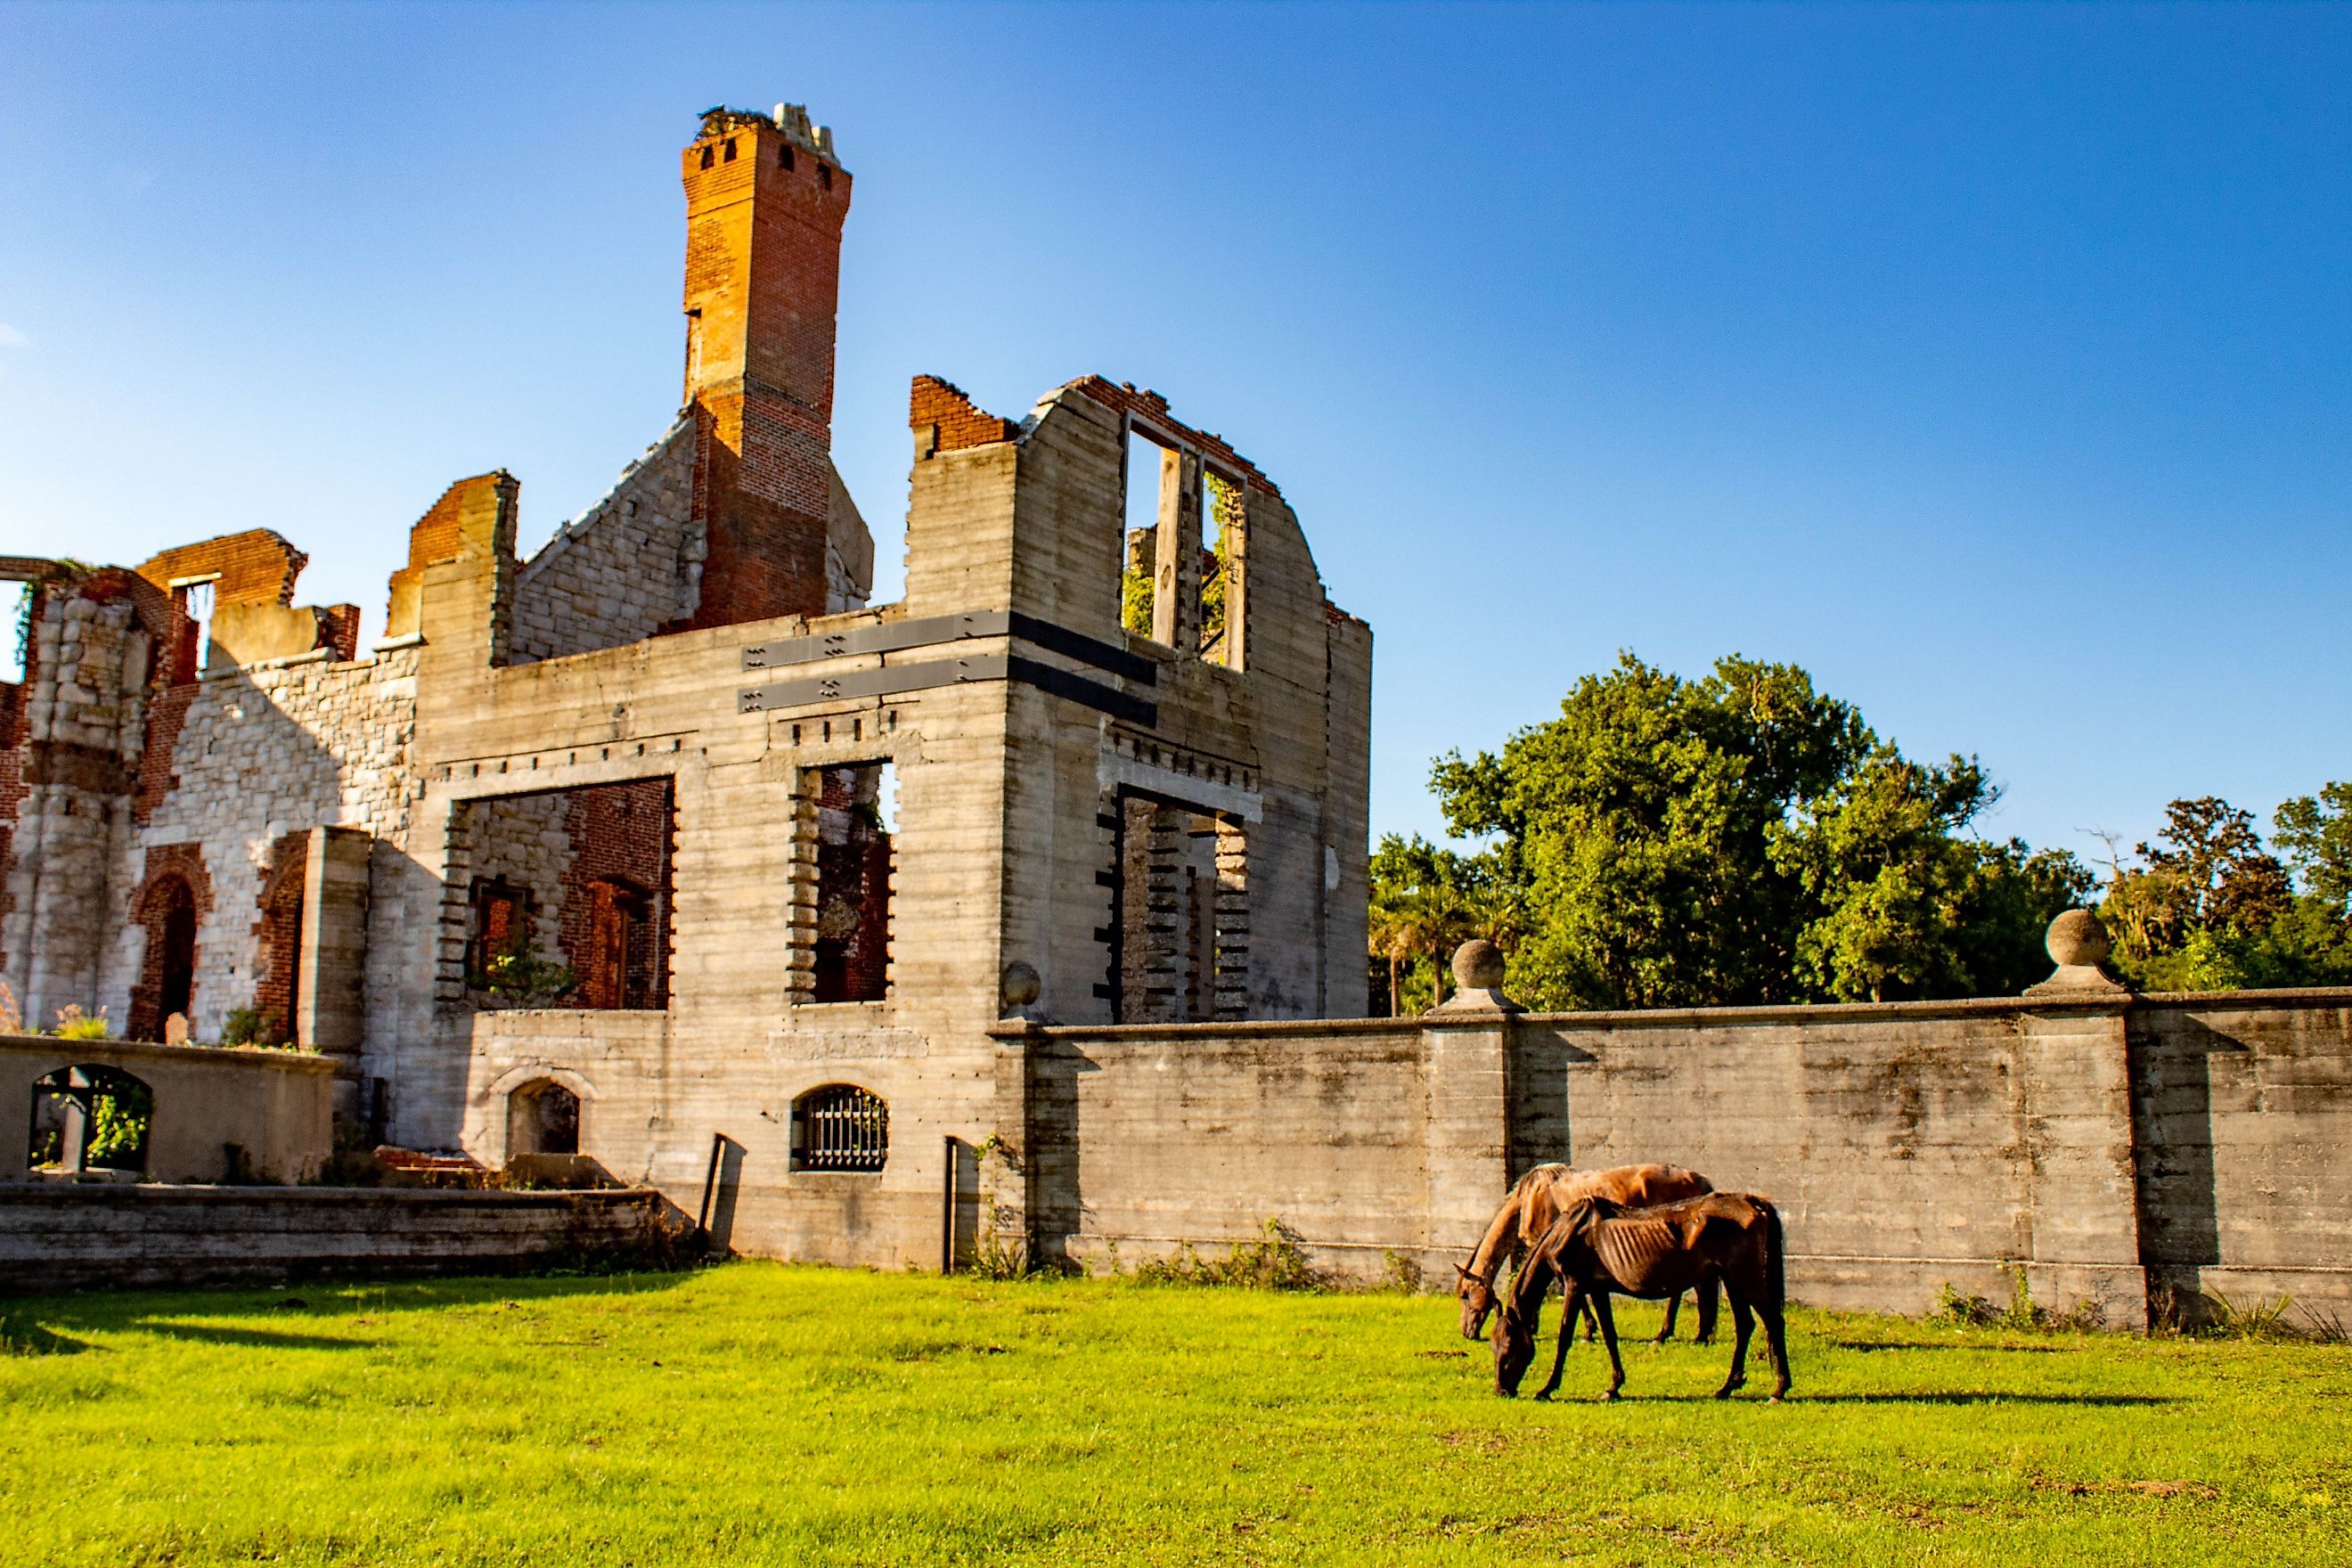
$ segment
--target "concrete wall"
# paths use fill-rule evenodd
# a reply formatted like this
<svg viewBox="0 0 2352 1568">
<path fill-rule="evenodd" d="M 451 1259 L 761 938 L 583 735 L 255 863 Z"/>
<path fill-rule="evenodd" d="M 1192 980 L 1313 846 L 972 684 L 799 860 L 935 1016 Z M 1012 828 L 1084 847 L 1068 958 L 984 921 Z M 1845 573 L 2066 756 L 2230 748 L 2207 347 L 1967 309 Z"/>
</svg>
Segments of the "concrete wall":
<svg viewBox="0 0 2352 1568">
<path fill-rule="evenodd" d="M 1125 1257 L 1248 1239 L 1276 1217 L 1327 1267 L 1376 1274 L 1394 1251 L 1434 1275 L 1468 1252 L 1511 1179 L 1547 1159 L 1591 1167 L 1669 1161 L 1773 1198 L 1788 1224 L 1791 1293 L 1814 1305 L 1914 1312 L 1932 1308 L 1942 1286 L 2005 1301 L 2017 1267 L 2042 1306 L 2095 1305 L 2116 1326 L 2141 1327 L 2155 1291 L 2203 1289 L 2242 1302 L 2286 1295 L 2323 1313 L 2352 1310 L 2352 994 L 2255 993 L 2115 1002 L 2007 1001 L 1541 1016 L 1451 1008 L 1416 1020 L 1106 1028 L 1003 1025 L 997 1133 L 1012 1160 L 990 1160 L 981 1184 L 1043 1257 L 1099 1262 L 1115 1242 Z"/>
<path fill-rule="evenodd" d="M 419 1275 L 497 1273 L 570 1263 L 661 1263 L 675 1218 L 656 1194 L 643 1191 L 535 1193 L 301 1188 L 124 1186 L 68 1188 L 0 1185 L 0 1295 L 86 1289 L 246 1283 L 336 1277 L 378 1279 Z"/>
<path fill-rule="evenodd" d="M 118 1068 L 145 1082 L 153 1096 L 144 1179 L 168 1183 L 215 1182 L 227 1173 L 224 1144 L 241 1145 L 257 1180 L 297 1182 L 316 1173 L 331 1149 L 331 1105 L 333 1063 L 327 1058 L 291 1052 L 0 1035 L 0 1128 L 12 1129 L 0 1147 L 0 1180 L 27 1173 L 28 1128 L 35 1082 L 59 1068 L 93 1064 Z"/>
<path fill-rule="evenodd" d="M 2142 1237 L 2153 1286 L 2213 1293 L 2239 1304 L 2286 1295 L 2352 1320 L 2352 994 L 2289 992 L 2159 996 L 2142 999 L 2128 1014 Z"/>
</svg>

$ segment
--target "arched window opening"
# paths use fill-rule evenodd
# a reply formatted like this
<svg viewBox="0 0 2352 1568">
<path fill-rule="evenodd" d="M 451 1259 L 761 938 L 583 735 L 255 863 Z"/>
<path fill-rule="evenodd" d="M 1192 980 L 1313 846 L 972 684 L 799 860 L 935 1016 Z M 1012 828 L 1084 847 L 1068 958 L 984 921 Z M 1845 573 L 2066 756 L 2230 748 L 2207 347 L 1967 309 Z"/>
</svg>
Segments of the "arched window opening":
<svg viewBox="0 0 2352 1568">
<path fill-rule="evenodd" d="M 888 1149 L 888 1110 L 883 1099 L 855 1085 L 833 1084 L 813 1089 L 794 1102 L 792 1125 L 792 1166 L 794 1170 L 818 1172 L 879 1172 L 887 1163 Z"/>
<path fill-rule="evenodd" d="M 516 1089 L 509 1098 L 509 1154 L 577 1154 L 580 1151 L 580 1100 L 571 1089 L 554 1081 L 541 1079 Z"/>
<path fill-rule="evenodd" d="M 176 871 L 152 879 L 141 899 L 138 918 L 147 935 L 140 984 L 133 988 L 128 1034 L 135 1039 L 159 1040 L 164 1037 L 166 1021 L 174 1014 L 186 1015 L 191 1009 L 196 969 L 198 903 L 194 890 L 184 876 Z"/>
<path fill-rule="evenodd" d="M 147 1083 L 121 1069 L 102 1065 L 89 1064 L 58 1069 L 34 1082 L 27 1164 L 37 1173 L 69 1174 L 100 1171 L 144 1172 L 153 1097 Z"/>
</svg>

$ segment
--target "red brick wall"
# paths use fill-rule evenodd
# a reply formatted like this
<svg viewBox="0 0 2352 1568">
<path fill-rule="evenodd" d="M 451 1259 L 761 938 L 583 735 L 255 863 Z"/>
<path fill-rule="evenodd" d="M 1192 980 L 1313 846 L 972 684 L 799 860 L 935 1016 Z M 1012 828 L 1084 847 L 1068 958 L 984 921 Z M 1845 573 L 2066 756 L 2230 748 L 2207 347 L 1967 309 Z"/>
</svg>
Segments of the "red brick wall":
<svg viewBox="0 0 2352 1568">
<path fill-rule="evenodd" d="M 301 929 L 306 886 L 310 833 L 299 831 L 281 836 L 272 845 L 257 899 L 258 916 L 252 930 L 259 939 L 256 958 L 254 1007 L 261 1016 L 264 1040 L 272 1043 L 294 1038 Z"/>
<path fill-rule="evenodd" d="M 142 886 L 133 904 L 133 921 L 146 928 L 147 942 L 140 980 L 131 988 L 124 1037 L 137 1040 L 161 1040 L 165 1013 L 160 1005 L 163 980 L 164 929 L 169 887 L 174 880 L 184 882 L 192 894 L 198 925 L 212 907 L 213 890 L 200 847 L 192 843 L 148 847 Z"/>
<path fill-rule="evenodd" d="M 910 388 L 909 424 L 914 430 L 935 426 L 937 432 L 936 451 L 950 451 L 1013 440 L 1018 437 L 1019 426 L 1015 422 L 982 412 L 961 388 L 936 377 L 924 374 L 914 377 Z"/>
<path fill-rule="evenodd" d="M 558 938 L 567 964 L 581 977 L 580 1005 L 595 995 L 635 995 L 649 1008 L 667 1006 L 669 974 L 670 872 L 674 812 L 670 781 L 656 779 L 619 784 L 592 786 L 570 792 L 564 821 L 572 853 L 563 887 Z M 593 927 L 597 882 L 617 880 L 646 894 L 648 913 L 641 941 L 633 944 L 627 974 L 601 984 Z"/>
<path fill-rule="evenodd" d="M 158 588 L 168 592 L 171 579 L 218 573 L 215 603 L 291 605 L 296 579 L 307 563 L 307 555 L 270 530 L 254 530 L 166 550 L 138 567 L 139 574 Z"/>
</svg>

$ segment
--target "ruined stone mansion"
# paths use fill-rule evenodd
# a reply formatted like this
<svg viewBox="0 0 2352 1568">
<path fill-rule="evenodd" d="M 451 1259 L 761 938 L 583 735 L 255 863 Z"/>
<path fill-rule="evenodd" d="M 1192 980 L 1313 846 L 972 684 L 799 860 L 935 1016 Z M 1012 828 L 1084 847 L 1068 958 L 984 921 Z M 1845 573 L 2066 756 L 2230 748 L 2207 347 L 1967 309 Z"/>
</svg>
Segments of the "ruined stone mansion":
<svg viewBox="0 0 2352 1568">
<path fill-rule="evenodd" d="M 1297 518 L 1265 472 L 1145 390 L 1089 376 L 1054 389 L 1020 420 L 986 414 L 944 380 L 914 380 L 904 600 L 869 607 L 873 542 L 829 458 L 839 249 L 854 183 L 826 131 L 785 105 L 770 113 L 712 110 L 684 151 L 686 373 L 681 411 L 603 498 L 526 561 L 516 554 L 520 483 L 503 471 L 458 479 L 414 522 L 382 637 L 360 647 L 354 607 L 296 605 L 303 552 L 264 529 L 185 545 L 130 569 L 11 557 L 0 572 L 33 585 L 25 682 L 0 692 L 0 973 L 31 1021 L 78 1005 L 134 1039 L 289 1039 L 331 1058 L 343 1136 L 500 1163 L 518 1152 L 574 1150 L 691 1209 L 722 1166 L 737 1249 L 890 1264 L 939 1255 L 940 1191 L 997 1128 L 1001 1015 L 1097 1024 L 1355 1016 L 1364 1010 L 1370 628 L 1329 602 Z"/>
<path fill-rule="evenodd" d="M 79 1006 L 138 1040 L 295 1042 L 297 1052 L 0 1035 L 0 1116 L 32 1116 L 22 1163 L 0 1159 L 0 1290 L 516 1264 L 598 1234 L 653 1234 L 682 1209 L 722 1248 L 895 1268 L 1021 1250 L 1043 1267 L 1094 1267 L 1283 1232 L 1334 1272 L 1449 1279 L 1513 1179 L 1538 1162 L 1682 1163 L 1780 1205 L 1798 1300 L 1916 1312 L 1948 1289 L 2152 1322 L 2207 1292 L 2352 1315 L 2352 990 L 2137 995 L 2100 973 L 2089 921 L 2053 928 L 2053 979 L 2019 997 L 1543 1016 L 1513 1005 L 1493 949 L 1465 947 L 1453 999 L 1420 1018 L 1365 1018 L 1370 629 L 1329 603 L 1296 518 L 1265 473 L 1148 392 L 1091 377 L 1059 386 L 1019 421 L 985 413 L 943 380 L 915 378 L 904 601 L 869 608 L 873 543 L 829 458 L 838 246 L 853 185 L 827 134 L 787 105 L 772 115 L 713 110 L 686 150 L 685 405 L 606 497 L 519 561 L 517 481 L 503 472 L 458 480 L 412 527 L 382 637 L 362 650 L 356 609 L 295 605 L 301 552 L 266 530 L 179 547 L 133 568 L 0 558 L 0 574 L 32 584 L 25 683 L 0 687 L 0 974 L 29 1022 Z M 628 1191 L 511 1192 L 293 1187 L 339 1141 Z M 152 1104 L 137 1149 L 91 1141 L 102 1095 Z"/>
</svg>

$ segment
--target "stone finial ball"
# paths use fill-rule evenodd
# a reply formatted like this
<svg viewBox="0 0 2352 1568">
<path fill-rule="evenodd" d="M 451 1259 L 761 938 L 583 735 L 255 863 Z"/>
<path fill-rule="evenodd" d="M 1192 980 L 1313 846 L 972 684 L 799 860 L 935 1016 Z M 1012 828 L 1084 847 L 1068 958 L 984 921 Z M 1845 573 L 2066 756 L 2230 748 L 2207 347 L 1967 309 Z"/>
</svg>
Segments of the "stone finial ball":
<svg viewBox="0 0 2352 1568">
<path fill-rule="evenodd" d="M 1008 1008 L 1017 1008 L 1034 1004 L 1041 994 L 1042 984 L 1038 972 L 1025 961 L 1014 961 L 1004 967 L 1001 976 L 1000 988 L 1003 1004 Z"/>
<path fill-rule="evenodd" d="M 1465 989 L 1499 989 L 1504 983 L 1506 969 L 1505 956 L 1494 942 L 1482 939 L 1475 939 L 1460 945 L 1453 955 L 1452 969 L 1458 985 Z"/>
<path fill-rule="evenodd" d="M 2095 966 L 2107 957 L 2112 948 L 2109 934 L 2095 912 L 2084 908 L 2063 911 L 2049 925 L 2045 943 L 2049 955 L 2060 966 Z"/>
</svg>

